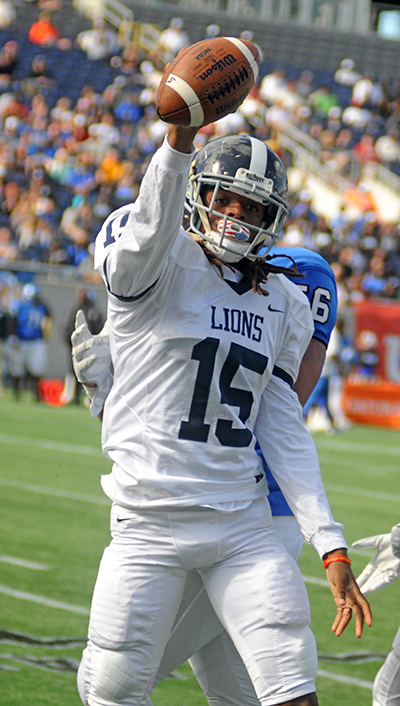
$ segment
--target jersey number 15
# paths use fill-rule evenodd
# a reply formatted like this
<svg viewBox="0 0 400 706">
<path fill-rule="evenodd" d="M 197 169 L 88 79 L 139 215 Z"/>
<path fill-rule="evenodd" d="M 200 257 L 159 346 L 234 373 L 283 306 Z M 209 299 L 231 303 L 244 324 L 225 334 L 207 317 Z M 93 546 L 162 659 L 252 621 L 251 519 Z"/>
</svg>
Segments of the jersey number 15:
<svg viewBox="0 0 400 706">
<path fill-rule="evenodd" d="M 193 346 L 191 358 L 199 362 L 191 403 L 188 420 L 181 422 L 179 434 L 179 438 L 194 441 L 207 442 L 211 424 L 205 424 L 205 419 L 213 376 L 217 351 L 220 343 L 218 339 L 209 337 Z M 232 381 L 240 366 L 259 374 L 263 375 L 268 363 L 268 357 L 235 343 L 231 343 L 230 349 L 222 367 L 219 379 L 220 403 L 239 408 L 239 419 L 244 425 L 250 415 L 254 399 L 251 391 L 233 387 Z M 216 419 L 215 434 L 221 445 L 233 447 L 246 447 L 250 445 L 254 434 L 247 428 L 241 429 L 232 429 L 232 420 Z"/>
</svg>

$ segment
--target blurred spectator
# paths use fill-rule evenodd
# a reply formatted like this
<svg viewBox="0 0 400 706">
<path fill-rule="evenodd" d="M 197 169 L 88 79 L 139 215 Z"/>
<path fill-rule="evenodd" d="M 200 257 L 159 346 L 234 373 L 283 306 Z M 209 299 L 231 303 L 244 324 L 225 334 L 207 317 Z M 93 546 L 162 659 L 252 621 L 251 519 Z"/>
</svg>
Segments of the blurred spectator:
<svg viewBox="0 0 400 706">
<path fill-rule="evenodd" d="M 374 140 L 373 136 L 367 133 L 362 135 L 359 142 L 354 145 L 353 149 L 353 153 L 357 162 L 362 165 L 363 165 L 371 161 L 379 162 L 378 156 L 375 149 Z"/>
<path fill-rule="evenodd" d="M 19 49 L 17 41 L 7 41 L 2 48 L 0 52 L 0 90 L 5 90 L 10 86 L 15 76 L 15 72 L 18 66 L 18 59 Z"/>
<path fill-rule="evenodd" d="M 343 196 L 344 205 L 354 208 L 361 212 L 373 214 L 377 211 L 377 206 L 373 195 L 366 184 L 360 182 L 357 187 L 352 188 L 345 192 Z"/>
<path fill-rule="evenodd" d="M 0 260 L 9 260 L 11 261 L 17 259 L 18 255 L 18 248 L 16 244 L 13 240 L 11 229 L 6 226 L 2 226 L 0 229 Z"/>
<path fill-rule="evenodd" d="M 309 70 L 303 70 L 296 82 L 296 91 L 298 95 L 305 99 L 306 99 L 313 90 L 315 78 L 315 76 L 313 72 Z"/>
<path fill-rule="evenodd" d="M 303 409 L 303 416 L 310 431 L 318 431 L 323 430 L 331 434 L 347 428 L 347 421 L 338 402 L 341 398 L 341 363 L 340 356 L 343 344 L 340 322 L 333 329 L 326 353 L 326 357 L 321 376 L 315 388 Z"/>
<path fill-rule="evenodd" d="M 11 273 L 4 271 L 0 271 L 0 398 L 3 393 L 3 382 L 7 372 L 7 359 L 5 353 L 8 337 L 12 334 L 12 317 L 11 313 L 13 306 L 14 297 L 13 292 L 17 290 L 18 286 L 18 280 Z"/>
<path fill-rule="evenodd" d="M 364 381 L 370 381 L 376 379 L 376 369 L 379 363 L 378 340 L 375 332 L 368 330 L 363 330 L 356 336 L 356 347 L 358 359 L 355 371 L 356 376 Z"/>
<path fill-rule="evenodd" d="M 334 81 L 339 84 L 344 86 L 348 86 L 352 87 L 355 83 L 361 79 L 361 74 L 355 70 L 355 63 L 353 59 L 349 58 L 344 58 L 340 63 L 339 67 L 334 74 Z"/>
<path fill-rule="evenodd" d="M 121 160 L 119 150 L 115 147 L 108 149 L 96 172 L 96 179 L 98 184 L 116 184 L 121 179 L 122 179 L 125 173 L 125 168 Z"/>
<path fill-rule="evenodd" d="M 7 341 L 6 353 L 15 396 L 19 400 L 23 378 L 25 377 L 37 401 L 39 401 L 39 379 L 45 374 L 47 363 L 47 344 L 46 340 L 50 334 L 52 325 L 52 319 L 48 308 L 41 298 L 39 288 L 34 283 L 29 283 L 23 286 L 20 301 L 16 303 L 15 311 L 13 311 L 13 334 Z"/>
<path fill-rule="evenodd" d="M 91 61 L 96 61 L 111 57 L 119 48 L 118 36 L 116 32 L 106 28 L 105 21 L 99 18 L 94 20 L 92 29 L 80 32 L 76 38 L 76 42 L 80 49 L 85 52 L 87 58 Z"/>
<path fill-rule="evenodd" d="M 356 106 L 361 107 L 370 103 L 370 98 L 373 91 L 374 87 L 371 74 L 366 73 L 353 85 L 352 98 L 351 103 Z"/>
<path fill-rule="evenodd" d="M 26 96 L 33 97 L 39 90 L 43 93 L 48 92 L 52 86 L 55 86 L 55 80 L 53 74 L 49 68 L 44 55 L 38 54 L 33 58 L 30 71 L 21 83 L 21 87 Z"/>
<path fill-rule="evenodd" d="M 220 32 L 220 26 L 217 24 L 211 24 L 206 27 L 205 34 L 205 39 L 213 38 L 219 36 Z"/>
<path fill-rule="evenodd" d="M 16 17 L 16 11 L 13 2 L 10 0 L 0 0 L 0 29 L 4 29 L 8 27 L 13 21 Z"/>
<path fill-rule="evenodd" d="M 129 76 L 134 76 L 136 72 L 140 59 L 134 43 L 132 42 L 126 45 L 123 49 L 122 54 L 114 56 L 110 59 L 110 65 L 124 75 Z"/>
<path fill-rule="evenodd" d="M 75 245 L 80 245 L 84 243 L 92 242 L 97 234 L 98 223 L 94 218 L 92 209 L 83 196 L 78 195 L 74 197 L 71 205 L 64 210 L 60 226 L 63 235 L 68 237 Z"/>
<path fill-rule="evenodd" d="M 393 128 L 386 133 L 382 135 L 376 140 L 375 147 L 375 151 L 378 159 L 386 168 L 391 169 L 393 165 L 400 161 L 400 135 L 399 130 Z"/>
<path fill-rule="evenodd" d="M 264 76 L 261 81 L 259 92 L 260 98 L 264 100 L 268 106 L 270 105 L 280 97 L 282 91 L 286 86 L 287 83 L 284 70 L 279 68 L 272 70 L 272 72 Z"/>
<path fill-rule="evenodd" d="M 329 129 L 324 129 L 319 136 L 319 140 L 321 147 L 319 154 L 320 161 L 323 163 L 327 163 L 331 160 L 336 148 L 335 139 L 335 133 Z"/>
<path fill-rule="evenodd" d="M 124 92 L 121 98 L 117 104 L 114 111 L 115 116 L 120 120 L 125 122 L 138 123 L 143 116 L 143 109 L 140 103 L 139 96 L 133 92 Z"/>
<path fill-rule="evenodd" d="M 316 224 L 318 217 L 313 209 L 312 202 L 312 196 L 309 190 L 305 189 L 301 189 L 297 194 L 297 198 L 291 209 L 290 215 L 290 219 L 294 221 L 295 220 L 300 218 L 306 221 L 312 225 Z"/>
<path fill-rule="evenodd" d="M 375 254 L 369 262 L 367 271 L 363 276 L 361 283 L 361 288 L 364 293 L 369 296 L 379 296 L 386 290 L 387 280 L 385 269 L 385 257 L 381 254 Z"/>
<path fill-rule="evenodd" d="M 2 111 L 2 116 L 4 120 L 8 117 L 13 116 L 21 120 L 25 120 L 29 114 L 29 105 L 27 99 L 21 90 L 19 90 L 10 94 L 9 98 Z"/>
<path fill-rule="evenodd" d="M 350 145 L 352 144 L 353 136 L 351 131 L 347 129 L 341 129 L 339 133 L 337 134 L 331 156 L 326 163 L 329 168 L 336 172 L 343 174 L 347 174 L 350 170 L 353 153 Z"/>
<path fill-rule="evenodd" d="M 165 64 L 173 60 L 180 50 L 190 45 L 191 41 L 187 32 L 183 29 L 184 23 L 180 17 L 174 17 L 171 20 L 168 28 L 161 32 L 157 45 L 154 51 L 154 59 L 161 59 Z"/>
<path fill-rule="evenodd" d="M 120 138 L 120 133 L 118 128 L 116 127 L 113 115 L 109 112 L 105 112 L 101 114 L 99 122 L 95 122 L 90 125 L 88 129 L 89 138 L 93 138 L 97 141 L 97 145 L 103 153 L 112 145 L 117 145 Z"/>
<path fill-rule="evenodd" d="M 339 98 L 329 85 L 323 84 L 308 95 L 307 100 L 308 104 L 316 111 L 317 116 L 324 117 L 328 115 L 330 109 L 334 106 L 340 106 Z"/>
<path fill-rule="evenodd" d="M 370 110 L 354 105 L 349 105 L 343 110 L 342 115 L 342 121 L 344 125 L 348 125 L 356 129 L 360 130 L 364 130 L 368 125 L 371 119 L 372 115 Z"/>
<path fill-rule="evenodd" d="M 28 37 L 31 42 L 45 47 L 50 46 L 55 46 L 61 38 L 61 34 L 57 28 L 52 22 L 50 12 L 44 11 L 39 14 L 38 20 L 32 24 L 28 34 Z"/>
</svg>

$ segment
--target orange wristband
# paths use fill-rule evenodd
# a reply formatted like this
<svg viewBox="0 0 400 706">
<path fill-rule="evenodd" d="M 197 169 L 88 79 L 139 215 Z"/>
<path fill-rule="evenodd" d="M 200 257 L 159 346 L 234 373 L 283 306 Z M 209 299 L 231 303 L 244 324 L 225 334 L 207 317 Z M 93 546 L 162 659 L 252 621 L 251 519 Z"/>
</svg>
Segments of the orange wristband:
<svg viewBox="0 0 400 706">
<path fill-rule="evenodd" d="M 331 563 L 340 561 L 348 564 L 351 565 L 351 561 L 349 557 L 345 556 L 338 556 L 340 555 L 336 556 L 329 557 L 323 561 L 323 566 L 326 570 Z"/>
</svg>

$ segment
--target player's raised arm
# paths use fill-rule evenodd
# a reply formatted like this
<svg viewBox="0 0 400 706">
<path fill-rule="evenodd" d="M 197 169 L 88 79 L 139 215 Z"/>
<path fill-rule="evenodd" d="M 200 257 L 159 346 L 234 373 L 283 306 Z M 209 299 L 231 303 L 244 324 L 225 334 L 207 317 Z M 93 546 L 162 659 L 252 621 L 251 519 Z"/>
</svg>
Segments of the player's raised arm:
<svg viewBox="0 0 400 706">
<path fill-rule="evenodd" d="M 156 282 L 162 272 L 169 254 L 178 236 L 183 216 L 185 195 L 193 148 L 193 140 L 200 127 L 215 121 L 236 110 L 250 91 L 257 77 L 260 59 L 258 51 L 252 43 L 234 39 L 220 38 L 214 44 L 214 53 L 210 62 L 210 40 L 205 47 L 201 41 L 181 52 L 166 68 L 156 96 L 156 108 L 160 118 L 171 125 L 167 138 L 153 157 L 141 183 L 139 194 L 135 203 L 121 208 L 110 215 L 104 224 L 96 240 L 95 251 L 95 269 L 101 274 L 110 293 L 117 297 L 127 299 L 143 296 Z"/>
</svg>

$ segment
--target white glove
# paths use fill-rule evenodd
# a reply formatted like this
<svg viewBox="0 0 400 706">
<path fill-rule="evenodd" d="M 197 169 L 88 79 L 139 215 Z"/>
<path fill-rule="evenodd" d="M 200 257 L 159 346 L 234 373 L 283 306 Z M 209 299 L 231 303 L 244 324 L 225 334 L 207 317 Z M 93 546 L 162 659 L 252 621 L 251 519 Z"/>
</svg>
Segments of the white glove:
<svg viewBox="0 0 400 706">
<path fill-rule="evenodd" d="M 357 579 L 358 585 L 363 594 L 367 594 L 385 587 L 394 581 L 400 574 L 400 526 L 394 526 L 390 534 L 379 535 L 362 539 L 357 541 L 351 545 L 355 548 L 361 550 L 375 548 L 378 550 L 374 557 L 367 565 Z"/>
<path fill-rule="evenodd" d="M 79 310 L 76 316 L 75 329 L 71 336 L 72 350 L 72 361 L 75 374 L 78 380 L 83 386 L 86 393 L 91 401 L 90 412 L 92 417 L 98 416 L 103 409 L 104 403 L 113 383 L 113 377 L 111 373 L 111 356 L 106 322 L 101 332 L 97 335 L 92 335 L 88 327 L 83 311 Z M 88 384 L 95 384 L 97 387 L 89 387 Z"/>
</svg>

